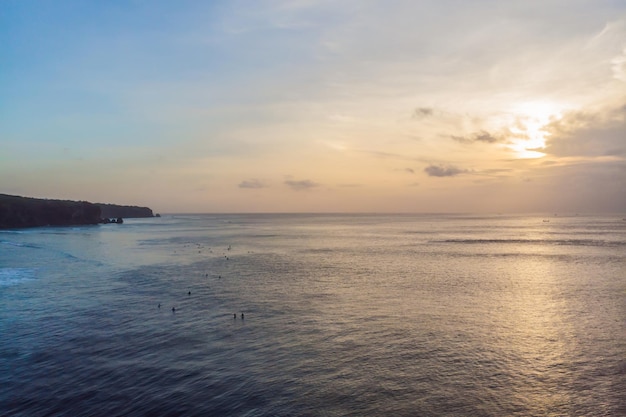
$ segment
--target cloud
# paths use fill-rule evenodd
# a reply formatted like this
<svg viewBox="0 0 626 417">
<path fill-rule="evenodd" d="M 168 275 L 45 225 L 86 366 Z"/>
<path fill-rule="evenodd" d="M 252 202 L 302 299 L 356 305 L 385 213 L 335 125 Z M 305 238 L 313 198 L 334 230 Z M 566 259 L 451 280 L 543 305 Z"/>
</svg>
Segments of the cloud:
<svg viewBox="0 0 626 417">
<path fill-rule="evenodd" d="M 474 142 L 493 143 L 502 142 L 503 138 L 499 135 L 495 135 L 484 130 L 473 134 L 468 137 L 466 136 L 458 136 L 452 135 L 451 138 L 456 141 L 462 143 L 476 143 Z"/>
<path fill-rule="evenodd" d="M 429 176 L 436 177 L 449 177 L 456 176 L 460 174 L 467 173 L 468 170 L 463 169 L 453 166 L 446 166 L 446 167 L 439 165 L 430 165 L 423 169 Z"/>
<path fill-rule="evenodd" d="M 416 109 L 415 109 L 412 115 L 412 118 L 415 119 L 419 120 L 432 116 L 434 113 L 434 109 L 429 107 L 420 107 Z"/>
<path fill-rule="evenodd" d="M 501 176 L 512 173 L 514 169 L 508 168 L 494 168 L 492 169 L 486 169 L 479 172 L 480 175 L 493 176 Z"/>
<path fill-rule="evenodd" d="M 238 186 L 239 188 L 250 189 L 256 189 L 265 188 L 266 186 L 260 181 L 256 179 L 251 179 L 249 180 L 245 180 L 241 182 Z"/>
<path fill-rule="evenodd" d="M 288 186 L 293 190 L 298 191 L 308 190 L 316 187 L 320 185 L 310 180 L 298 180 L 300 181 L 292 180 L 286 180 L 285 183 Z"/>
<path fill-rule="evenodd" d="M 617 157 L 626 155 L 626 106 L 618 106 L 607 110 L 590 112 L 579 111 L 566 113 L 561 119 L 550 124 L 545 129 L 549 134 L 544 152 L 552 156 L 561 157 L 593 158 L 609 156 Z"/>
<path fill-rule="evenodd" d="M 624 48 L 621 55 L 614 57 L 611 61 L 613 76 L 615 79 L 620 80 L 626 82 L 626 48 Z"/>
<path fill-rule="evenodd" d="M 543 174 L 544 178 L 543 182 L 548 181 L 547 188 L 553 190 L 559 190 L 558 194 L 553 192 L 545 196 L 546 202 L 553 200 L 553 204 L 568 208 L 573 211 L 588 211 L 623 212 L 626 208 L 626 184 L 624 180 L 626 176 L 626 163 L 622 161 L 602 161 L 586 160 L 567 165 L 548 167 Z"/>
</svg>

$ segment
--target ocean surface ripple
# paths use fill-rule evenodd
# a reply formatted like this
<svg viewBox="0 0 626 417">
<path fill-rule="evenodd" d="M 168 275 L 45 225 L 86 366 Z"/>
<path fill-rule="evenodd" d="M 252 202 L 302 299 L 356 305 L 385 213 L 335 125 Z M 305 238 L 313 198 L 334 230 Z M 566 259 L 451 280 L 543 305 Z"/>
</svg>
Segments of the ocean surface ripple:
<svg viewBox="0 0 626 417">
<path fill-rule="evenodd" d="M 626 416 L 626 223 L 621 216 L 561 216 L 546 222 L 534 216 L 409 215 L 174 215 L 151 219 L 130 219 L 121 225 L 0 231 L 0 415 L 13 416 L 496 416 Z"/>
</svg>

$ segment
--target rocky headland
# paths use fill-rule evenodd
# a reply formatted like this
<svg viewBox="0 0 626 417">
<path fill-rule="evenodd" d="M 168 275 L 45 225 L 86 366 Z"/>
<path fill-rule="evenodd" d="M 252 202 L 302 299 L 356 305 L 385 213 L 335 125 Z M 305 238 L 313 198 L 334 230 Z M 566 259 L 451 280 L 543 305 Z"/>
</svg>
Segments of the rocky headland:
<svg viewBox="0 0 626 417">
<path fill-rule="evenodd" d="M 101 217 L 106 218 L 138 218 L 155 217 L 151 209 L 147 207 L 127 206 L 111 204 L 99 203 L 95 203 L 101 210 Z"/>
<path fill-rule="evenodd" d="M 59 226 L 92 225 L 103 223 L 122 223 L 124 218 L 154 217 L 152 210 L 146 207 L 129 206 L 81 201 L 42 199 L 0 194 L 0 229 L 21 228 L 48 226 Z"/>
</svg>

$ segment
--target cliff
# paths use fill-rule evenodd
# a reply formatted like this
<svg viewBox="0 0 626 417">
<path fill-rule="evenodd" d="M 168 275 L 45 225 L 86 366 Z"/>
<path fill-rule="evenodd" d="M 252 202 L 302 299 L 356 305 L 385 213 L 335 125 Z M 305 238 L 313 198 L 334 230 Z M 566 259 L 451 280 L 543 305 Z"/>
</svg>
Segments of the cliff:
<svg viewBox="0 0 626 417">
<path fill-rule="evenodd" d="M 104 219 L 115 218 L 115 219 L 141 217 L 153 217 L 152 210 L 146 207 L 126 206 L 78 201 L 42 199 L 0 194 L 0 229 L 46 226 L 94 225 L 104 222 Z"/>
<path fill-rule="evenodd" d="M 0 228 L 19 228 L 43 226 L 64 226 L 98 224 L 101 220 L 101 209 L 96 205 L 88 202 L 59 200 L 40 199 L 0 194 Z"/>
<path fill-rule="evenodd" d="M 116 205 L 112 204 L 96 203 L 96 205 L 100 208 L 101 212 L 101 217 L 106 218 L 137 218 L 154 217 L 152 210 L 148 207 L 128 206 Z"/>
</svg>

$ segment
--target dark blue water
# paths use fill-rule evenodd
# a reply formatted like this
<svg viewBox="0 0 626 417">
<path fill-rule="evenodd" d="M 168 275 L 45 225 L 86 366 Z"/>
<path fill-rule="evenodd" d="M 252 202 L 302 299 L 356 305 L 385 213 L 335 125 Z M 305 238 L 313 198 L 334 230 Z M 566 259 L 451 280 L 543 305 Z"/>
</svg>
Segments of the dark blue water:
<svg viewBox="0 0 626 417">
<path fill-rule="evenodd" d="M 213 415 L 236 416 L 342 416 L 383 415 L 406 416 L 626 416 L 626 223 L 620 216 L 592 217 L 526 217 L 334 215 L 196 215 L 125 221 L 123 225 L 0 231 L 0 414 L 10 416 Z"/>
</svg>

